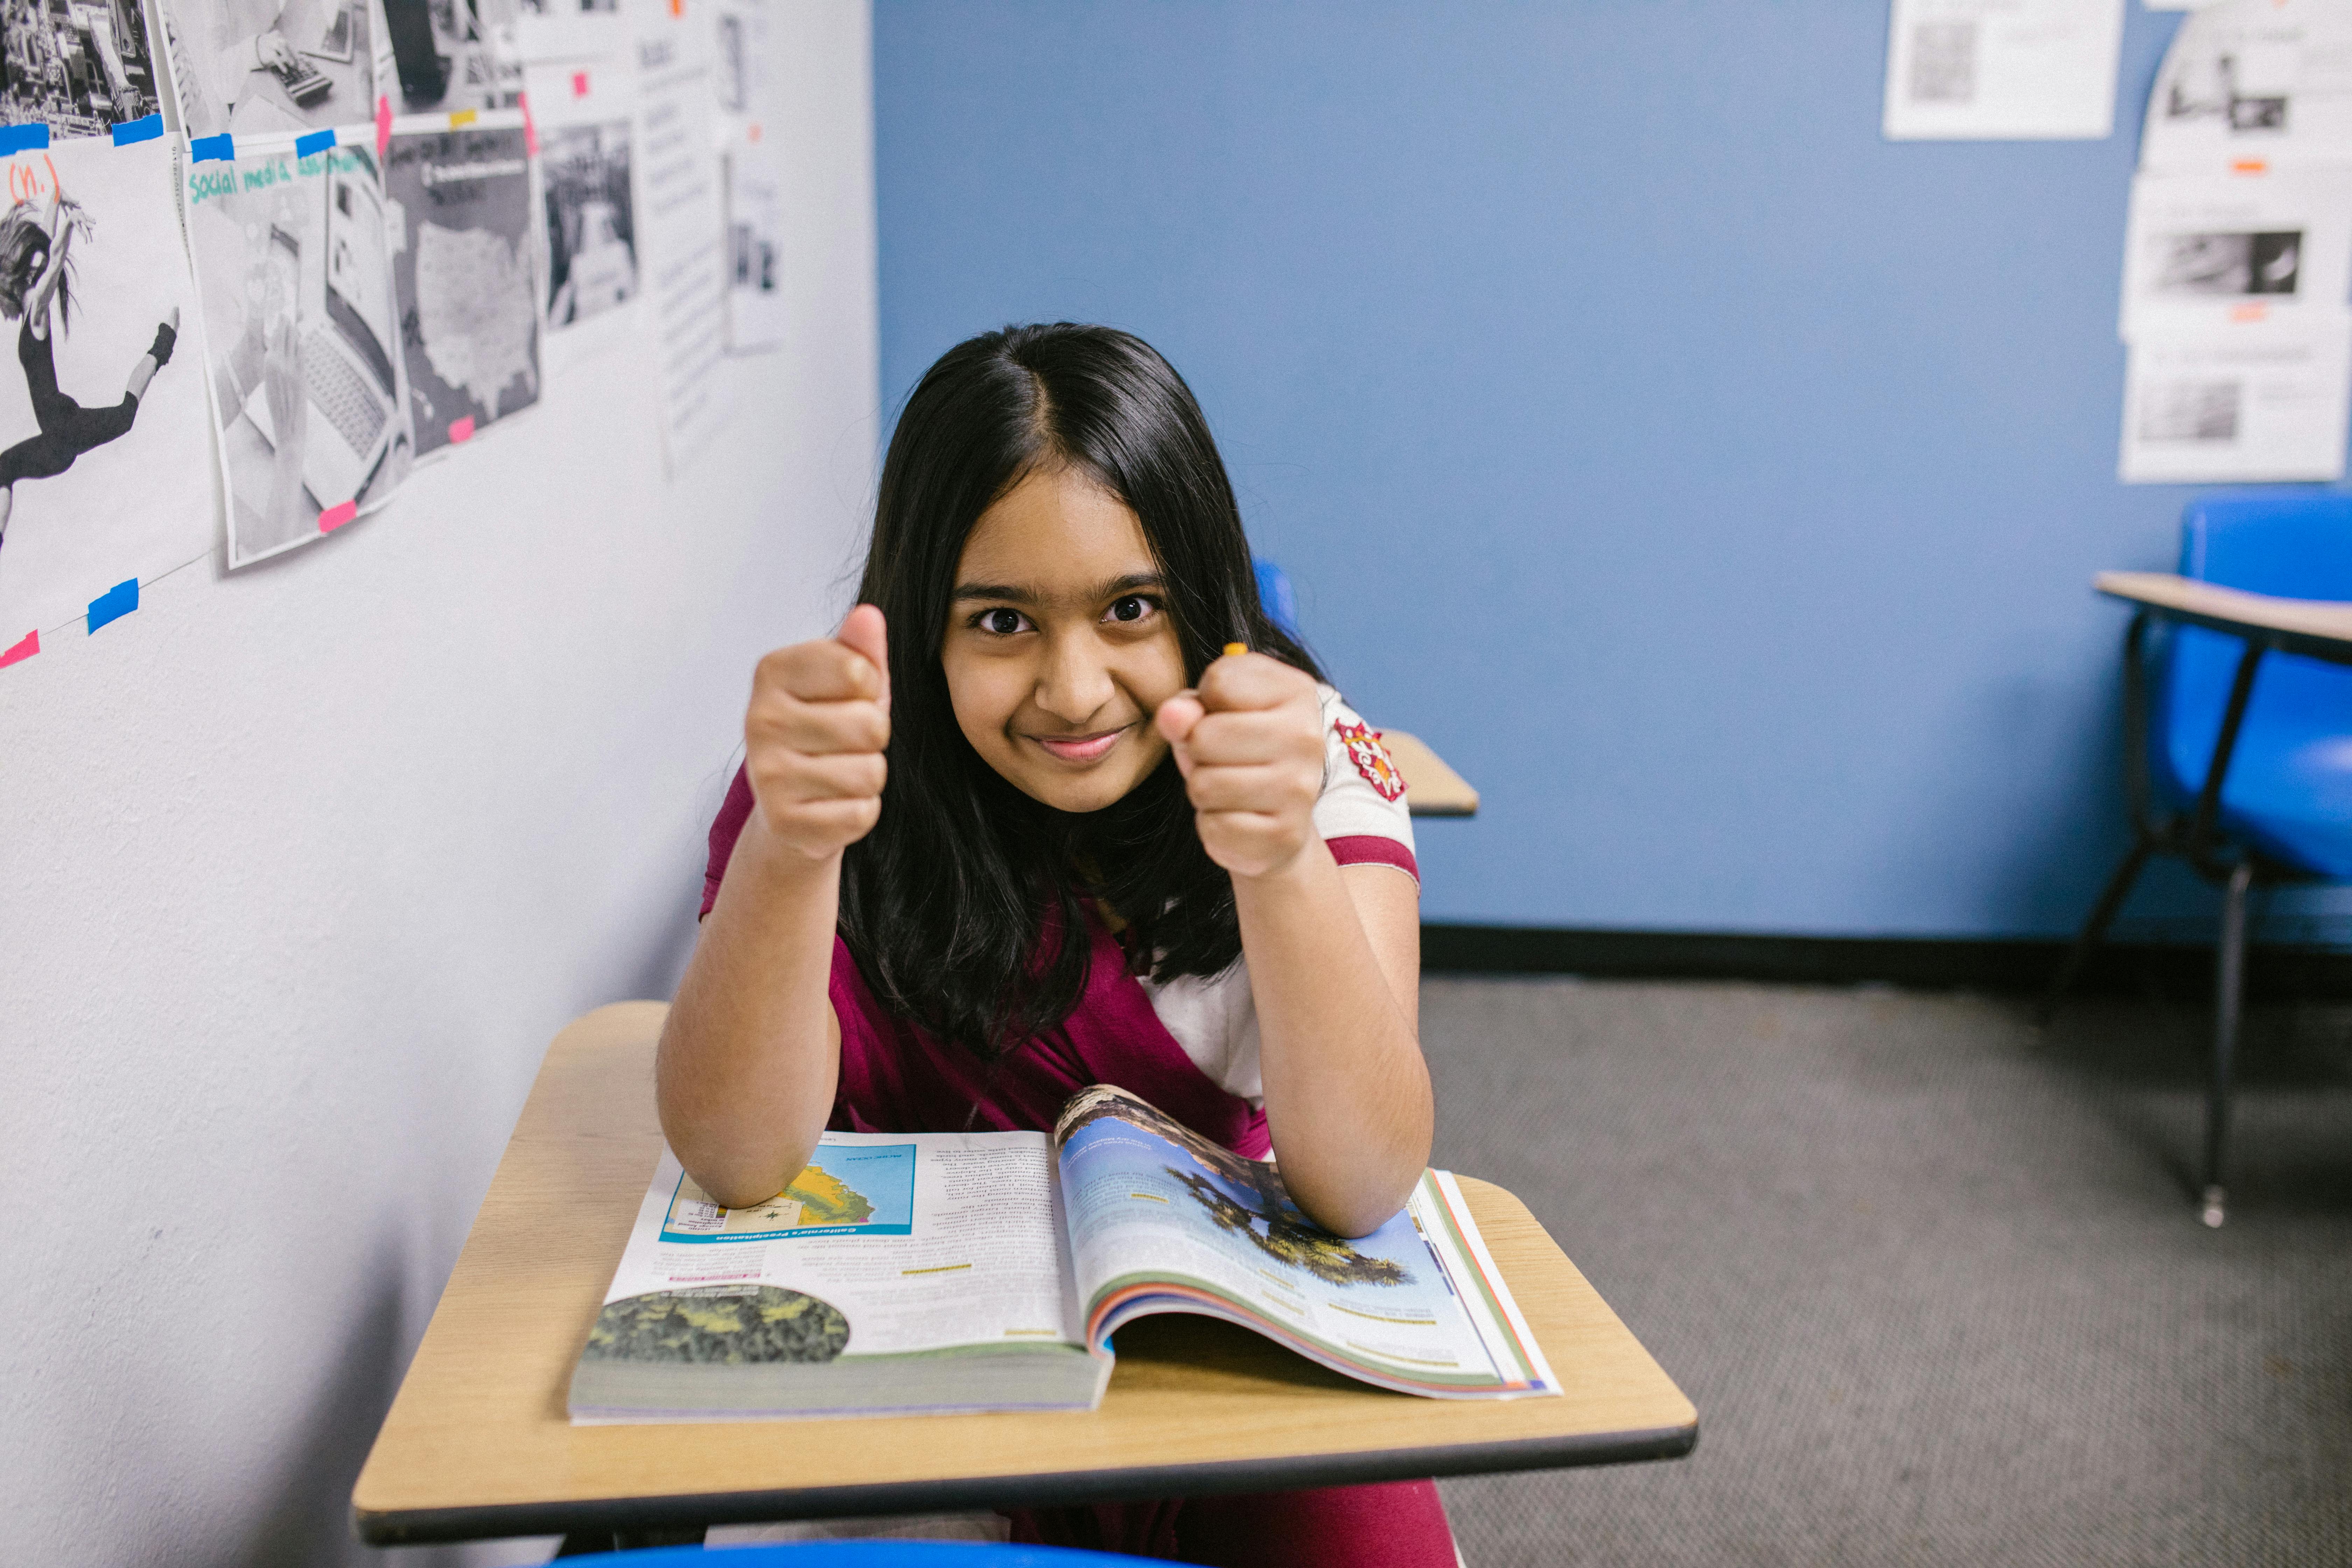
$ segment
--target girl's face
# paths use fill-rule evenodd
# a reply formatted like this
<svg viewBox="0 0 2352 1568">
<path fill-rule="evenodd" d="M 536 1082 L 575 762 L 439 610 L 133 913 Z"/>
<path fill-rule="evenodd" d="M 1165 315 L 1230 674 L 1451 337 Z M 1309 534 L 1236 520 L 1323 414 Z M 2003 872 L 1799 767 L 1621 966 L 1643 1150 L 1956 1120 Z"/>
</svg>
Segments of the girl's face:
<svg viewBox="0 0 2352 1568">
<path fill-rule="evenodd" d="M 941 659 L 958 725 L 973 748 L 1003 776 L 1040 803 L 1071 813 L 1100 810 L 1126 795 L 1159 764 L 1168 749 L 1150 721 L 1159 705 L 1186 685 L 1182 656 L 1174 623 L 1165 608 L 1160 575 L 1136 513 L 1081 473 L 1065 470 L 1031 474 L 982 514 L 960 558 Z"/>
</svg>

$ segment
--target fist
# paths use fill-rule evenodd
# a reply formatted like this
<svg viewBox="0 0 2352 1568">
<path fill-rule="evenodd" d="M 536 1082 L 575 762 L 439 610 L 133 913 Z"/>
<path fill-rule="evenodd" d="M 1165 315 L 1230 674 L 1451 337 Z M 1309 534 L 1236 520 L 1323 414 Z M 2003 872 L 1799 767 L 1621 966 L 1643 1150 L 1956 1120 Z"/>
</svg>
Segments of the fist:
<svg viewBox="0 0 2352 1568">
<path fill-rule="evenodd" d="M 1321 790 L 1325 760 L 1322 712 L 1313 678 L 1268 656 L 1242 652 L 1220 658 L 1205 670 L 1198 689 L 1171 697 L 1157 711 L 1154 722 L 1171 746 L 1196 814 L 1197 828 L 1209 856 L 1235 877 L 1257 877 L 1286 868 L 1316 836 L 1311 815 Z"/>
<path fill-rule="evenodd" d="M 890 728 L 886 626 L 882 613 L 863 604 L 851 611 L 835 637 L 799 644 L 769 653 L 758 663 L 746 720 L 747 773 L 765 829 L 781 843 L 816 861 L 834 856 L 871 830 L 879 816 Z"/>
</svg>

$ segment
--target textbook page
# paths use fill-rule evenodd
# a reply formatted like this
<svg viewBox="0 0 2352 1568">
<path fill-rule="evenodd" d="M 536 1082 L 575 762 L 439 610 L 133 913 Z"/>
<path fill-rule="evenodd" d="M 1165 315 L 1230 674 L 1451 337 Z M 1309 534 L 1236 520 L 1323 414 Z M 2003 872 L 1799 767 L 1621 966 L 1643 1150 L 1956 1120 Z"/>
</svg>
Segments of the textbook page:
<svg viewBox="0 0 2352 1568">
<path fill-rule="evenodd" d="M 844 1361 L 1020 1342 L 1083 1348 L 1083 1321 L 1074 1295 L 1048 1140 L 1040 1132 L 889 1135 L 825 1132 L 806 1168 L 783 1193 L 755 1207 L 727 1209 L 701 1192 L 666 1148 L 606 1297 L 589 1348 L 650 1333 L 703 1334 L 714 1353 L 687 1359 L 721 1361 L 732 1326 L 713 1316 L 757 1311 L 771 1331 L 794 1338 L 794 1362 Z"/>
<path fill-rule="evenodd" d="M 1273 1164 L 1232 1154 L 1131 1096 L 1100 1086 L 1074 1097 L 1055 1134 L 1077 1280 L 1097 1342 L 1127 1320 L 1155 1310 L 1190 1310 L 1237 1321 L 1346 1374 L 1391 1389 L 1441 1397 L 1509 1397 L 1559 1390 L 1458 1200 L 1436 1173 L 1426 1173 L 1404 1210 L 1370 1236 L 1348 1241 L 1313 1226 L 1289 1200 Z"/>
<path fill-rule="evenodd" d="M 2184 19 L 2169 47 L 2150 94 L 2139 158 L 2143 170 L 2168 169 L 2214 172 L 2248 163 L 2280 168 L 2352 163 L 2352 10 L 2338 0 L 2231 0 L 2198 9 Z"/>
<path fill-rule="evenodd" d="M 1888 140 L 1942 139 L 2103 139 L 2112 131 L 2124 0 L 1892 0 L 1883 131 Z"/>
</svg>

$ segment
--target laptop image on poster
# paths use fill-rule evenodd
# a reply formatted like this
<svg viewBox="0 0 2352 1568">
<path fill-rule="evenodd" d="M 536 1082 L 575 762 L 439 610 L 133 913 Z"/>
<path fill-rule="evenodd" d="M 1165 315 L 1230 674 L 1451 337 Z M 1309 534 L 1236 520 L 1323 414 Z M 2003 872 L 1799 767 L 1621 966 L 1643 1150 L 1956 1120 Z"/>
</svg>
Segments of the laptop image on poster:
<svg viewBox="0 0 2352 1568">
<path fill-rule="evenodd" d="M 396 381 L 390 353 L 394 313 L 384 216 L 369 162 L 355 158 L 367 171 L 332 169 L 323 181 L 326 204 L 321 287 L 324 318 L 298 319 L 303 375 L 309 400 L 301 462 L 304 486 L 323 509 L 364 497 L 398 437 Z M 276 447 L 264 386 L 255 387 L 244 411 Z M 299 254 L 295 242 L 280 231 L 273 234 L 273 247 Z M 297 299 L 309 298 L 308 289 L 297 289 Z"/>
</svg>

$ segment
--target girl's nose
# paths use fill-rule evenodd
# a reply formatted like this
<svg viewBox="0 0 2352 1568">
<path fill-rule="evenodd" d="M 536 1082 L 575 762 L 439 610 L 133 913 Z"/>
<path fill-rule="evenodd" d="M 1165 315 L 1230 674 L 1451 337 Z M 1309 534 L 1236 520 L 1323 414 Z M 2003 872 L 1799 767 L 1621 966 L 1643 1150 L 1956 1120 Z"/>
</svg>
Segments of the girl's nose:
<svg viewBox="0 0 2352 1568">
<path fill-rule="evenodd" d="M 1040 670 L 1034 700 L 1042 710 L 1068 724 L 1079 725 L 1096 714 L 1110 700 L 1114 688 L 1106 659 L 1089 637 L 1048 637 L 1044 665 Z"/>
</svg>

